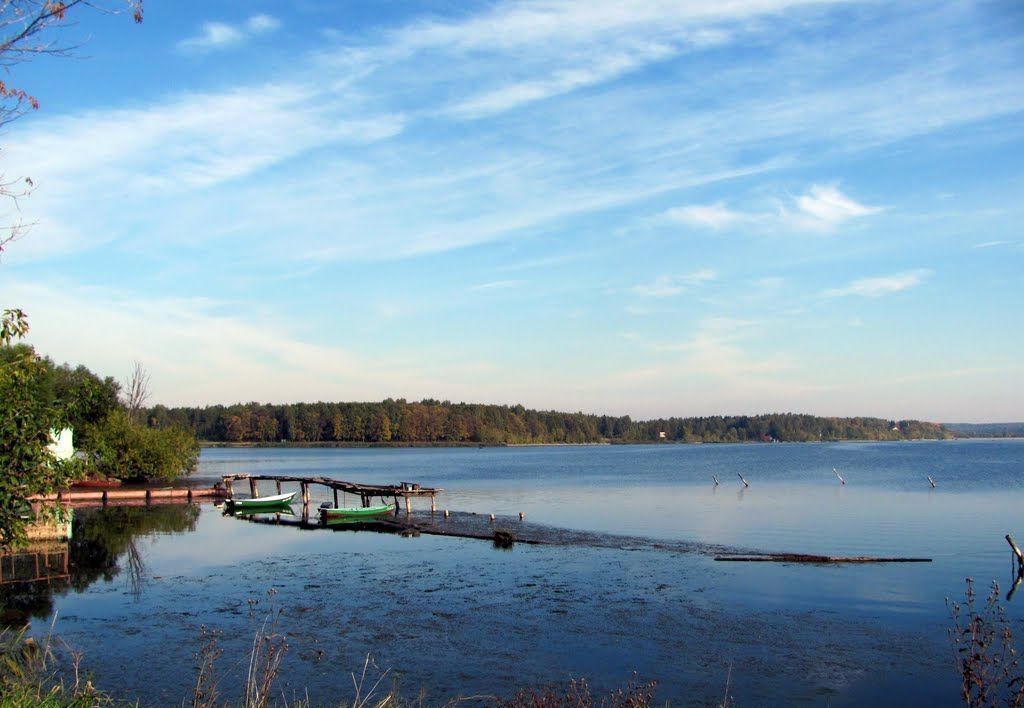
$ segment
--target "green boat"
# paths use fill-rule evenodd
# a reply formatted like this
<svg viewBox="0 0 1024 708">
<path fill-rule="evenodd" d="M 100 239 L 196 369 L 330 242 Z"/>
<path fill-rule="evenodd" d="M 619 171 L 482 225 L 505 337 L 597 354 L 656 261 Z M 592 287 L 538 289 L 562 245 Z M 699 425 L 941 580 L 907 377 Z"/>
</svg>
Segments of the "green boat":
<svg viewBox="0 0 1024 708">
<path fill-rule="evenodd" d="M 344 523 L 351 523 L 365 521 L 383 517 L 394 513 L 395 505 L 386 504 L 377 506 L 344 508 L 328 507 L 320 507 L 321 518 L 325 524 Z"/>
<path fill-rule="evenodd" d="M 297 493 L 295 491 L 290 493 L 261 497 L 257 497 L 245 499 L 226 499 L 226 503 L 227 510 L 237 512 L 273 511 L 289 505 Z"/>
</svg>

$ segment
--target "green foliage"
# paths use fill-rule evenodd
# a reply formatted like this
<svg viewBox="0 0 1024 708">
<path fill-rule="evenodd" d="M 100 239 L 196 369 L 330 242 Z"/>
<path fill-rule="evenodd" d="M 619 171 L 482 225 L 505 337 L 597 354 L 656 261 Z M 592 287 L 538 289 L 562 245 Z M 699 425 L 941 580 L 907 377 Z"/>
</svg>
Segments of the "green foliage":
<svg viewBox="0 0 1024 708">
<path fill-rule="evenodd" d="M 388 399 L 379 403 L 306 403 L 279 405 L 253 403 L 201 408 L 169 408 L 159 405 L 148 412 L 148 422 L 153 427 L 180 426 L 191 430 L 201 439 L 209 441 L 266 443 L 283 441 L 304 443 L 481 444 L 485 445 L 617 442 L 637 443 L 665 441 L 678 442 L 759 442 L 770 441 L 889 440 L 950 437 L 950 432 L 941 425 L 916 421 L 896 421 L 874 418 L 825 418 L 787 413 L 756 416 L 722 416 L 634 421 L 628 416 L 605 416 L 525 409 L 522 405 L 506 406 L 443 402 L 428 399 L 420 402 Z"/>
<path fill-rule="evenodd" d="M 47 357 L 46 362 L 51 368 L 54 400 L 66 410 L 68 425 L 76 431 L 76 446 L 85 448 L 89 447 L 89 437 L 90 427 L 100 423 L 119 406 L 118 398 L 120 386 L 112 377 L 101 378 L 81 364 L 73 369 L 67 364 L 55 367 Z"/>
<path fill-rule="evenodd" d="M 50 493 L 67 482 L 74 470 L 74 465 L 57 463 L 47 448 L 51 441 L 50 431 L 64 427 L 66 418 L 45 393 L 48 389 L 48 370 L 29 346 L 3 346 L 0 367 L 0 546 L 16 545 L 24 540 L 26 522 L 31 519 L 26 499 L 33 495 Z"/>
<path fill-rule="evenodd" d="M 125 411 L 118 409 L 112 412 L 98 425 L 90 429 L 90 452 L 94 455 L 95 465 L 98 471 L 105 476 L 133 480 L 171 480 L 194 471 L 198 461 L 199 447 L 193 435 L 180 428 L 172 427 L 157 429 L 134 424 Z"/>
</svg>

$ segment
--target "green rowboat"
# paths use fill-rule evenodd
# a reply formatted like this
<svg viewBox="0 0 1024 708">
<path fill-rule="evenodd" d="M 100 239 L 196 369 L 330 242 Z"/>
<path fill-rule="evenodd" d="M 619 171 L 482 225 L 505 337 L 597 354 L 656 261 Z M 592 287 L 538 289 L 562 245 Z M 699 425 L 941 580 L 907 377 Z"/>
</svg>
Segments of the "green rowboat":
<svg viewBox="0 0 1024 708">
<path fill-rule="evenodd" d="M 296 492 L 269 496 L 244 499 L 229 499 L 225 502 L 228 509 L 232 511 L 243 511 L 250 512 L 254 511 L 273 510 L 286 506 L 291 502 L 296 494 Z"/>
<path fill-rule="evenodd" d="M 396 506 L 386 504 L 377 506 L 344 508 L 324 507 L 320 509 L 321 517 L 325 523 L 350 523 L 371 520 L 393 514 Z"/>
</svg>

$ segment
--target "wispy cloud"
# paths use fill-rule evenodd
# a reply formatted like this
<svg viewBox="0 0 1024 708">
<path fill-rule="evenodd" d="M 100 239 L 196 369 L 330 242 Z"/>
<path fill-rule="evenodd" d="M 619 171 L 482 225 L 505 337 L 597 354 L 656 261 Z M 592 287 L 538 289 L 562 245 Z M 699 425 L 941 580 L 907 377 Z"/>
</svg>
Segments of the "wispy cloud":
<svg viewBox="0 0 1024 708">
<path fill-rule="evenodd" d="M 672 208 L 666 211 L 665 215 L 669 220 L 680 223 L 715 229 L 725 228 L 741 222 L 755 220 L 757 216 L 729 209 L 721 202 L 707 205 L 690 205 Z"/>
<path fill-rule="evenodd" d="M 213 21 L 204 23 L 197 34 L 179 41 L 177 45 L 178 50 L 184 53 L 204 53 L 224 49 L 238 45 L 250 38 L 277 30 L 280 26 L 280 21 L 275 17 L 265 14 L 258 14 L 252 16 L 242 23 L 234 24 Z"/>
<path fill-rule="evenodd" d="M 469 291 L 483 291 L 514 288 L 522 285 L 524 281 L 515 279 L 505 280 L 495 281 L 474 285 L 468 288 Z"/>
<path fill-rule="evenodd" d="M 985 249 L 1001 247 L 1018 245 L 1018 242 L 1003 240 L 997 240 L 985 242 L 975 244 L 972 248 L 977 249 Z"/>
<path fill-rule="evenodd" d="M 660 275 L 652 282 L 633 286 L 631 290 L 634 294 L 644 297 L 658 298 L 675 296 L 693 288 L 694 287 L 714 280 L 716 276 L 715 272 L 709 269 L 703 269 L 692 273 L 681 275 Z"/>
<path fill-rule="evenodd" d="M 832 231 L 850 220 L 879 213 L 883 208 L 862 204 L 845 194 L 835 185 L 812 184 L 805 193 L 792 199 L 790 204 L 783 204 L 773 211 L 742 211 L 730 208 L 721 202 L 703 205 L 695 204 L 671 208 L 664 213 L 665 217 L 672 222 L 717 230 L 740 225 L 757 225 L 767 229 L 793 228 L 816 231 Z"/>
<path fill-rule="evenodd" d="M 868 277 L 855 280 L 843 287 L 825 290 L 820 294 L 824 297 L 836 297 L 855 296 L 876 298 L 906 290 L 922 284 L 933 272 L 927 269 L 917 269 L 885 276 Z"/>
</svg>

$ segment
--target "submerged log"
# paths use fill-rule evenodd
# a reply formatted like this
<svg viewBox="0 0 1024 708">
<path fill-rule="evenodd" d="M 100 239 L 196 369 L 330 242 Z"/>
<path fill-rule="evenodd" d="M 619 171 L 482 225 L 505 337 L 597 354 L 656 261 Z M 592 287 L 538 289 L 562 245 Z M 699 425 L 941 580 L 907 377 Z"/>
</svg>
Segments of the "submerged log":
<svg viewBox="0 0 1024 708">
<path fill-rule="evenodd" d="M 777 562 L 823 564 L 831 564 L 846 563 L 850 564 L 877 563 L 903 563 L 932 562 L 932 558 L 906 557 L 845 556 L 833 556 L 787 553 L 772 553 L 770 554 L 742 554 L 718 555 L 713 558 L 717 561 L 752 562 Z"/>
</svg>

